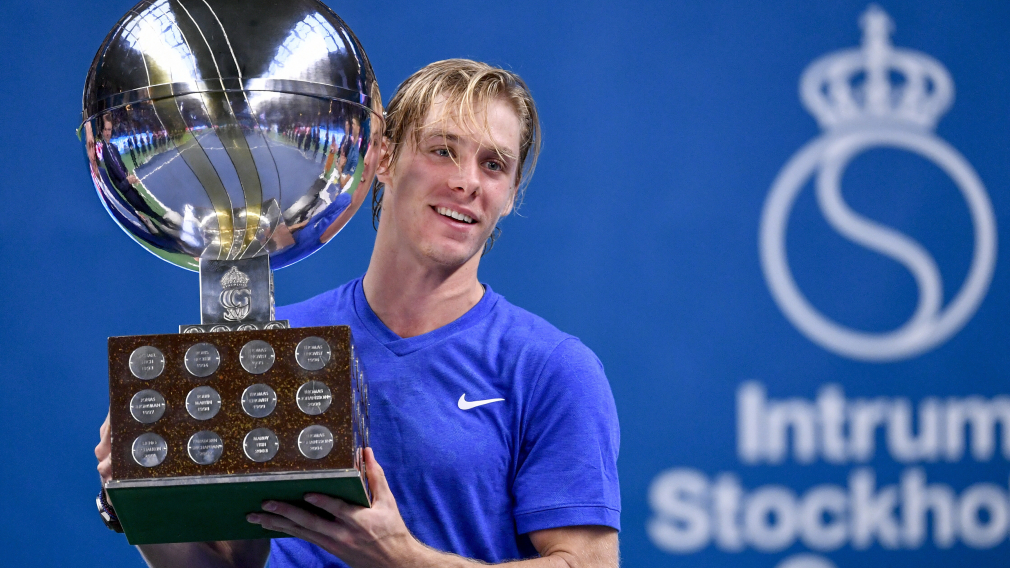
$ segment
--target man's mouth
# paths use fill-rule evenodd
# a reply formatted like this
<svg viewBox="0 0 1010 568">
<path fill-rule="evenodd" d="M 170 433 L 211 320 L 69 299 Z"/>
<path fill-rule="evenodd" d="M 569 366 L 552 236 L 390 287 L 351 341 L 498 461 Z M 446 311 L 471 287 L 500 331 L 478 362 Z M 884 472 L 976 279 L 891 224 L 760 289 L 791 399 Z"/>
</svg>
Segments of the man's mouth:
<svg viewBox="0 0 1010 568">
<path fill-rule="evenodd" d="M 450 209 L 446 207 L 437 207 L 436 210 L 440 215 L 451 218 L 455 220 L 469 224 L 473 224 L 477 222 L 470 217 L 462 213 Z"/>
</svg>

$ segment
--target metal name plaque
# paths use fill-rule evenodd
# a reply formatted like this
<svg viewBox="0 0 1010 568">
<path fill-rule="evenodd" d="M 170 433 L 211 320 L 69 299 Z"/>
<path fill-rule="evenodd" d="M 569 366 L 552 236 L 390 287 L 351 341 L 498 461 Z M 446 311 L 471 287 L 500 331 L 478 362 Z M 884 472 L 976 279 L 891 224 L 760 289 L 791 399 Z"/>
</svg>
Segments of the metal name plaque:
<svg viewBox="0 0 1010 568">
<path fill-rule="evenodd" d="M 241 397 L 241 405 L 244 412 L 254 418 L 263 418 L 269 416 L 275 408 L 277 403 L 277 396 L 275 391 L 267 385 L 260 383 L 249 386 L 246 388 Z"/>
<path fill-rule="evenodd" d="M 155 347 L 151 346 L 140 346 L 131 353 L 129 360 L 129 368 L 131 373 L 137 378 L 143 380 L 151 380 L 161 375 L 164 370 L 165 364 L 165 359 L 163 353 Z"/>
<path fill-rule="evenodd" d="M 332 400 L 332 394 L 330 389 L 323 383 L 319 381 L 310 381 L 300 386 L 296 394 L 296 400 L 298 408 L 307 415 L 319 415 L 326 411 L 330 405 Z"/>
<path fill-rule="evenodd" d="M 187 445 L 187 452 L 190 458 L 196 463 L 200 465 L 209 465 L 218 461 L 222 455 L 224 446 L 222 438 L 213 431 L 200 431 L 191 436 Z"/>
<path fill-rule="evenodd" d="M 135 462 L 141 466 L 150 468 L 161 464 L 167 456 L 168 448 L 167 442 L 160 435 L 150 432 L 146 432 L 137 437 L 132 444 L 132 455 Z"/>
<path fill-rule="evenodd" d="M 248 433 L 245 437 L 243 443 L 243 448 L 244 452 L 249 459 L 255 462 L 265 462 L 271 460 L 276 454 L 279 448 L 279 441 L 276 435 L 270 429 L 264 428 L 257 428 Z"/>
<path fill-rule="evenodd" d="M 189 415 L 198 420 L 207 420 L 217 415 L 221 407 L 222 400 L 220 395 L 214 388 L 207 386 L 199 386 L 190 391 L 186 398 L 186 408 Z"/>
<path fill-rule="evenodd" d="M 288 320 L 275 320 L 264 322 L 245 322 L 238 324 L 234 323 L 196 324 L 187 324 L 179 326 L 179 333 L 183 334 L 237 331 L 267 330 L 282 329 L 290 329 L 290 324 Z"/>
<path fill-rule="evenodd" d="M 240 365 L 248 372 L 254 374 L 262 374 L 269 370 L 273 365 L 275 361 L 275 353 L 273 347 L 265 341 L 261 340 L 252 340 L 245 344 L 240 351 Z"/>
<path fill-rule="evenodd" d="M 133 418 L 139 422 L 145 424 L 150 424 L 155 422 L 161 418 L 164 414 L 166 409 L 166 402 L 163 396 L 157 391 L 150 389 L 145 389 L 135 394 L 132 398 L 130 404 L 130 412 Z"/>
<path fill-rule="evenodd" d="M 185 354 L 184 363 L 187 370 L 190 374 L 201 378 L 209 376 L 217 370 L 220 364 L 220 355 L 216 347 L 209 343 L 201 342 L 190 347 Z"/>
<path fill-rule="evenodd" d="M 326 427 L 319 425 L 312 425 L 303 429 L 298 438 L 298 447 L 301 454 L 307 458 L 312 459 L 321 459 L 325 457 L 332 451 L 334 444 L 334 439 L 331 431 Z"/>
<path fill-rule="evenodd" d="M 295 356 L 297 362 L 304 370 L 315 371 L 324 368 L 331 358 L 331 350 L 329 345 L 323 338 L 312 336 L 300 341 L 296 347 Z"/>
</svg>

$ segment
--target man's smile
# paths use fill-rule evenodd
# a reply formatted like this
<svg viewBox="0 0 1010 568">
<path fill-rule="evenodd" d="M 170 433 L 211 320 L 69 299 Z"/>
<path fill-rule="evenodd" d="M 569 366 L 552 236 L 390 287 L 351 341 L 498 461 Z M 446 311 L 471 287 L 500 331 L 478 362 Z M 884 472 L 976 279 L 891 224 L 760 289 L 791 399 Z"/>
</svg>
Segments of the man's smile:
<svg viewBox="0 0 1010 568">
<path fill-rule="evenodd" d="M 435 207 L 436 212 L 441 215 L 467 224 L 473 224 L 477 222 L 471 217 L 465 214 L 446 207 L 440 207 Z"/>
</svg>

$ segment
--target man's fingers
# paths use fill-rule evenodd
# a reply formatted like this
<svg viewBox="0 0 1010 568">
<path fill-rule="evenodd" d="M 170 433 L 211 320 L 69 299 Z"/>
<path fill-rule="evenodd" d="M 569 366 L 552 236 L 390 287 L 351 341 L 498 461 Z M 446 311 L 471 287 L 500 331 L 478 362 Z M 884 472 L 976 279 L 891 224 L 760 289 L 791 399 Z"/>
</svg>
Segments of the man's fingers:
<svg viewBox="0 0 1010 568">
<path fill-rule="evenodd" d="M 110 428 L 110 413 L 107 412 L 107 415 L 103 423 L 100 428 L 100 437 L 102 441 L 109 440 L 111 439 Z"/>
<path fill-rule="evenodd" d="M 342 500 L 325 495 L 314 493 L 310 493 L 305 496 L 305 500 L 311 504 L 320 508 L 330 513 L 339 520 L 348 518 L 354 511 L 362 508 L 357 506 L 349 504 Z"/>
<path fill-rule="evenodd" d="M 389 497 L 393 497 L 390 490 L 382 468 L 376 460 L 372 448 L 369 447 L 364 449 L 365 464 L 368 481 L 373 493 L 375 500 L 383 500 Z"/>
<path fill-rule="evenodd" d="M 95 455 L 99 462 L 97 468 L 103 482 L 110 480 L 112 475 L 111 452 L 111 442 L 110 419 L 108 413 L 100 429 L 100 442 L 95 448 Z"/>
<path fill-rule="evenodd" d="M 315 532 L 327 532 L 333 530 L 337 527 L 336 523 L 324 519 L 299 507 L 287 503 L 276 501 L 266 501 L 263 505 L 263 509 L 276 516 L 280 516 L 286 518 L 299 525 Z"/>
<path fill-rule="evenodd" d="M 328 536 L 309 529 L 285 517 L 266 513 L 257 513 L 246 516 L 248 521 L 259 525 L 266 529 L 285 533 L 295 537 L 300 538 L 328 550 L 337 550 L 336 542 Z"/>
<path fill-rule="evenodd" d="M 110 480 L 112 475 L 112 471 L 111 458 L 106 458 L 98 463 L 97 469 L 103 482 L 103 483 Z"/>
</svg>

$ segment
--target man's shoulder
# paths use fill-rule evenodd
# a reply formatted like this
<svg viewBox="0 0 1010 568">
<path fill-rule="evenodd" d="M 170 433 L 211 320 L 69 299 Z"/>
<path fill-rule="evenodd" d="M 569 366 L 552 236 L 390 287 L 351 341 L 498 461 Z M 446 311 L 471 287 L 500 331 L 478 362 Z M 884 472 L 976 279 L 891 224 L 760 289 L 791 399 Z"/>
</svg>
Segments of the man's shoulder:
<svg viewBox="0 0 1010 568">
<path fill-rule="evenodd" d="M 530 311 L 511 303 L 501 295 L 497 295 L 495 306 L 492 312 L 493 325 L 499 329 L 501 342 L 528 351 L 536 352 L 544 357 L 558 356 L 573 357 L 583 357 L 595 360 L 596 356 L 579 338 L 558 328 L 544 318 Z"/>
<path fill-rule="evenodd" d="M 276 307 L 276 318 L 280 320 L 288 319 L 293 327 L 302 327 L 332 325 L 346 323 L 342 315 L 349 310 L 353 310 L 353 296 L 355 287 L 360 280 L 360 278 L 297 303 Z"/>
</svg>

